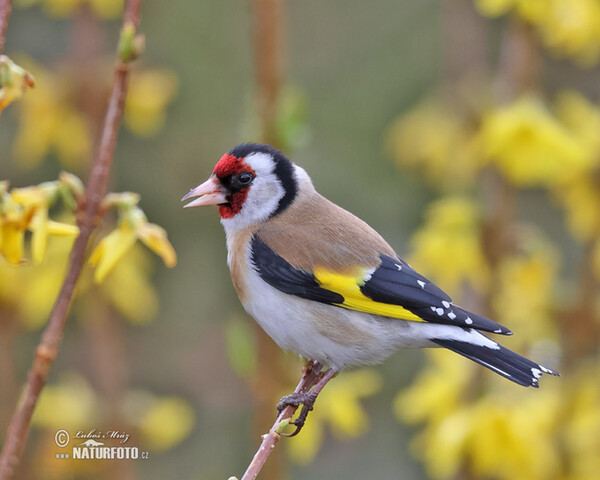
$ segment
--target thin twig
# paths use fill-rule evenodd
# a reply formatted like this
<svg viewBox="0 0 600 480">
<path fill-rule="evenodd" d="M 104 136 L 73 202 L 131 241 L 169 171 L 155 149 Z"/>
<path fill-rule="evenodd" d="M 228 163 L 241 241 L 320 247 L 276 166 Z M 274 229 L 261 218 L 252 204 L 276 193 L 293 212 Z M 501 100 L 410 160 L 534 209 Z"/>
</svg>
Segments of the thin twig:
<svg viewBox="0 0 600 480">
<path fill-rule="evenodd" d="M 274 448 L 281 436 L 278 432 L 281 422 L 291 418 L 298 407 L 290 405 L 283 409 L 268 433 L 263 435 L 261 444 L 253 459 L 241 480 L 254 480 L 262 468 L 271 452 Z M 317 362 L 313 362 L 306 365 L 303 370 L 303 375 L 298 385 L 294 391 L 295 393 L 306 392 L 316 384 L 319 378 L 319 374 L 322 366 Z"/>
<path fill-rule="evenodd" d="M 6 36 L 7 28 L 12 6 L 12 0 L 0 0 L 0 56 L 3 52 Z"/>
<path fill-rule="evenodd" d="M 74 289 L 84 263 L 86 248 L 90 237 L 98 222 L 98 209 L 106 190 L 126 94 L 129 69 L 127 64 L 118 59 L 115 66 L 113 85 L 100 142 L 87 185 L 84 211 L 78 218 L 79 234 L 70 253 L 69 264 L 65 279 L 50 315 L 48 324 L 36 349 L 32 366 L 29 371 L 27 381 L 22 395 L 23 401 L 19 403 L 12 417 L 8 428 L 5 442 L 0 458 L 0 480 L 8 480 L 19 462 L 27 438 L 31 419 L 41 391 L 45 385 L 50 368 L 56 358 L 73 297 Z M 129 23 L 136 27 L 139 23 L 141 0 L 128 0 L 123 23 Z"/>
</svg>

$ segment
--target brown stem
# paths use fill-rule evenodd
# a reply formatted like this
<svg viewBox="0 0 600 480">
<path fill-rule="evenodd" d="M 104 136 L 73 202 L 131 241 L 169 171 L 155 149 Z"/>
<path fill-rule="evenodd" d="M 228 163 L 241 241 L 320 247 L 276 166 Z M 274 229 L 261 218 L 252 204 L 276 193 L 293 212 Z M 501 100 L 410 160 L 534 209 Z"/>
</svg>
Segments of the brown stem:
<svg viewBox="0 0 600 480">
<path fill-rule="evenodd" d="M 283 76 L 281 60 L 283 0 L 251 0 L 252 18 L 254 72 L 255 80 L 255 101 L 257 105 L 260 129 L 258 141 L 282 148 L 276 123 L 281 84 Z M 259 364 L 271 366 L 272 372 L 269 376 L 259 374 L 254 378 L 252 391 L 257 404 L 254 422 L 256 432 L 263 432 L 266 425 L 272 422 L 273 400 L 281 391 L 285 384 L 286 375 L 281 366 L 281 354 L 279 349 L 268 335 L 256 324 L 257 347 Z M 276 479 L 282 477 L 282 463 L 276 454 L 262 471 L 265 478 Z"/>
<path fill-rule="evenodd" d="M 276 122 L 277 109 L 282 77 L 280 65 L 280 49 L 281 41 L 279 33 L 282 23 L 282 0 L 252 0 L 255 78 L 261 130 L 260 135 L 263 142 L 267 143 L 280 148 Z"/>
<path fill-rule="evenodd" d="M 7 431 L 6 440 L 0 456 L 0 480 L 7 480 L 13 473 L 20 459 L 29 430 L 31 419 L 41 391 L 46 383 L 49 371 L 57 356 L 64 328 L 73 298 L 74 289 L 85 260 L 85 253 L 89 239 L 97 224 L 99 206 L 106 190 L 126 94 L 129 67 L 118 59 L 115 66 L 113 85 L 100 142 L 87 185 L 85 207 L 78 219 L 80 231 L 70 254 L 68 270 L 65 279 L 50 315 L 48 324 L 36 349 L 32 366 L 29 371 L 27 380 L 22 396 L 23 400 L 17 407 L 12 417 Z M 124 15 L 124 21 L 137 26 L 139 22 L 141 0 L 129 0 Z"/>
<path fill-rule="evenodd" d="M 514 20 L 509 23 L 502 39 L 496 88 L 495 93 L 498 101 L 503 102 L 511 101 L 525 92 L 533 91 L 537 88 L 542 64 L 542 58 L 539 52 L 531 27 L 520 21 Z"/>
<path fill-rule="evenodd" d="M 281 437 L 277 430 L 283 420 L 290 419 L 298 407 L 292 406 L 288 406 L 283 409 L 268 433 L 262 436 L 262 442 L 258 450 L 241 480 L 254 480 L 260 472 L 268 457 Z M 306 392 L 318 382 L 321 365 L 316 362 L 309 362 L 303 369 L 303 373 L 302 378 L 293 393 Z"/>
<path fill-rule="evenodd" d="M 600 326 L 598 322 L 598 315 L 595 308 L 595 304 L 598 294 L 599 283 L 595 276 L 593 269 L 594 244 L 589 242 L 584 245 L 583 257 L 579 267 L 578 293 L 573 307 L 563 313 L 559 318 L 561 323 L 564 355 L 563 362 L 567 368 L 576 363 L 579 359 L 597 351 L 600 340 Z"/>
</svg>

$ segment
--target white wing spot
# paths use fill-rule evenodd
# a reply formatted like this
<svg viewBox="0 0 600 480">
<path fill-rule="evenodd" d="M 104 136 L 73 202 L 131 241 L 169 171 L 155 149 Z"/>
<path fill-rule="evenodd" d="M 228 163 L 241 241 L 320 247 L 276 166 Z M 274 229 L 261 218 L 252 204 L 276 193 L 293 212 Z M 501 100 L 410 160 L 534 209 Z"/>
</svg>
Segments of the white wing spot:
<svg viewBox="0 0 600 480">
<path fill-rule="evenodd" d="M 531 368 L 532 373 L 536 380 L 540 378 L 542 374 L 542 372 L 540 369 L 536 368 Z"/>
<path fill-rule="evenodd" d="M 465 319 L 465 323 L 468 324 L 472 324 L 473 322 L 473 321 L 469 316 Z"/>
<path fill-rule="evenodd" d="M 426 284 L 427 283 L 421 280 L 417 280 L 417 282 L 421 287 L 423 289 L 425 288 Z"/>
<path fill-rule="evenodd" d="M 446 301 L 442 301 L 442 303 L 445 308 L 449 308 L 450 307 L 450 303 Z"/>
<path fill-rule="evenodd" d="M 455 313 L 451 311 L 448 315 L 448 317 L 452 320 L 454 320 L 456 318 L 456 314 L 453 314 Z"/>
<path fill-rule="evenodd" d="M 442 308 L 438 308 L 437 307 L 436 312 L 439 316 L 443 315 L 444 312 Z"/>
<path fill-rule="evenodd" d="M 430 307 L 433 312 L 435 312 L 436 311 L 436 307 L 434 306 L 432 306 Z"/>
<path fill-rule="evenodd" d="M 495 332 L 493 333 L 502 333 L 502 329 L 497 329 L 493 331 Z"/>
<path fill-rule="evenodd" d="M 395 264 L 395 265 L 398 269 L 398 271 L 401 271 L 402 269 L 402 265 L 398 264 Z"/>
</svg>

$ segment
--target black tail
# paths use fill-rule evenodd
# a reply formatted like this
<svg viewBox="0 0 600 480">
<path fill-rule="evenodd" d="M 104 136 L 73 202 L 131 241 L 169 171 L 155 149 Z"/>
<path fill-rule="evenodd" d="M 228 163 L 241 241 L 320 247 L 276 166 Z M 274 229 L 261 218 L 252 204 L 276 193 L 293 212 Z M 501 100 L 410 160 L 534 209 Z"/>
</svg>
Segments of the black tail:
<svg viewBox="0 0 600 480">
<path fill-rule="evenodd" d="M 477 345 L 470 343 L 456 340 L 432 339 L 433 342 L 478 363 L 491 370 L 520 385 L 538 387 L 538 381 L 543 373 L 559 376 L 557 372 L 540 365 L 498 344 L 498 348 L 491 348 L 487 346 Z"/>
</svg>

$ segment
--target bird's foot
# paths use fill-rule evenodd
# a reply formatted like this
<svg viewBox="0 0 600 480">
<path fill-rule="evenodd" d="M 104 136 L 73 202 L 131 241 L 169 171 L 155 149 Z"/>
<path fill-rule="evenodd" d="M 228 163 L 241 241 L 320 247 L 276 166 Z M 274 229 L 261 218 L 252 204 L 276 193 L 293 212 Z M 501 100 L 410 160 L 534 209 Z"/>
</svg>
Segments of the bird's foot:
<svg viewBox="0 0 600 480">
<path fill-rule="evenodd" d="M 309 412 L 313 410 L 314 404 L 317 396 L 311 392 L 295 392 L 282 398 L 278 404 L 277 409 L 279 413 L 288 406 L 293 406 L 297 407 L 302 405 L 301 411 L 297 418 L 289 423 L 296 426 L 296 430 L 290 434 L 285 434 L 285 436 L 292 437 L 298 434 L 304 425 Z"/>
</svg>

